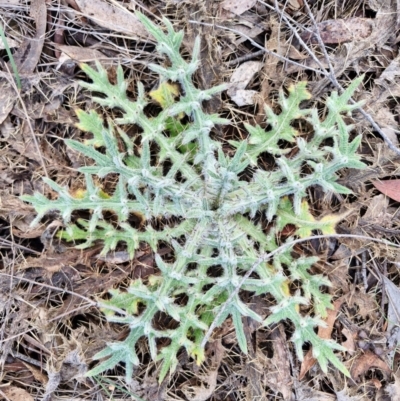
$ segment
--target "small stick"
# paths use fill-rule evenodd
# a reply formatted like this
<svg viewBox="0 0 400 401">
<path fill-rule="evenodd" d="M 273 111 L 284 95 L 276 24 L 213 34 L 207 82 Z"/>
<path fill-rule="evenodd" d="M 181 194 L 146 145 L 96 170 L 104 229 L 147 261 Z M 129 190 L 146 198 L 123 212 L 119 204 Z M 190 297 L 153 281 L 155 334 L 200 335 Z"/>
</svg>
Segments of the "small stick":
<svg viewBox="0 0 400 401">
<path fill-rule="evenodd" d="M 361 269 L 363 281 L 365 293 L 367 292 L 368 288 L 367 276 L 366 259 L 366 250 L 361 254 L 362 262 L 362 269 Z"/>
<path fill-rule="evenodd" d="M 266 53 L 264 49 L 253 53 L 247 54 L 243 56 L 230 61 L 226 63 L 224 63 L 228 66 L 234 65 L 243 62 L 250 60 Z"/>
</svg>

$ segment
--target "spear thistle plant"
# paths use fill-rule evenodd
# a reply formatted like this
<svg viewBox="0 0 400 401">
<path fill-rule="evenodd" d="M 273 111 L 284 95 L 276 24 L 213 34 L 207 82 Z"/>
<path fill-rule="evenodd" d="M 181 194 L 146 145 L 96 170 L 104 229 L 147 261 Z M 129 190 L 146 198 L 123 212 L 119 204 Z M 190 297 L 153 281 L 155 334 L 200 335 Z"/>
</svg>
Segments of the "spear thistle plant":
<svg viewBox="0 0 400 401">
<path fill-rule="evenodd" d="M 329 361 L 344 374 L 349 374 L 333 351 L 344 349 L 333 341 L 321 339 L 314 331 L 331 306 L 331 298 L 323 289 L 331 283 L 322 276 L 309 273 L 316 257 L 296 256 L 290 246 L 275 254 L 271 263 L 261 263 L 241 288 L 251 294 L 272 296 L 276 301 L 266 320 L 243 302 L 239 292 L 227 306 L 224 303 L 237 287 L 243 276 L 263 254 L 276 250 L 280 244 L 278 235 L 288 223 L 294 227 L 293 236 L 308 237 L 315 229 L 327 234 L 334 233 L 335 216 L 315 220 L 306 201 L 308 188 L 318 185 L 325 191 L 348 194 L 349 190 L 337 183 L 337 172 L 344 168 L 364 168 L 356 153 L 361 137 L 349 140 L 350 127 L 340 115 L 358 107 L 347 103 L 361 80 L 354 81 L 342 95 L 334 93 L 326 99 L 327 113 L 322 122 L 316 109 L 301 109 L 301 102 L 311 97 L 304 82 L 290 87 L 287 96 L 281 91 L 279 102 L 281 113 L 275 114 L 269 107 L 265 108 L 268 129 L 246 125 L 248 139 L 232 143 L 233 156 L 227 155 L 211 133 L 216 124 L 229 124 L 229 121 L 203 111 L 202 102 L 225 89 L 224 85 L 202 90 L 193 85 L 192 77 L 199 65 L 199 37 L 195 42 L 192 59 L 188 62 L 179 54 L 184 32 L 175 32 L 170 22 L 165 19 L 166 33 L 140 13 L 139 18 L 157 42 L 157 50 L 169 59 L 169 64 L 149 66 L 160 78 L 159 90 L 150 94 L 161 106 L 158 115 L 151 117 L 144 110 L 149 101 L 142 84 L 138 82 L 136 102 L 128 98 L 122 68 L 118 68 L 117 84 L 111 84 L 104 69 L 98 63 L 97 70 L 83 64 L 82 69 L 93 82 L 80 85 L 103 96 L 92 99 L 100 105 L 120 110 L 121 117 L 107 123 L 94 111 L 78 111 L 79 128 L 92 133 L 94 138 L 83 143 L 73 140 L 66 140 L 68 146 L 94 161 L 78 170 L 85 175 L 86 189 L 74 193 L 44 177 L 47 184 L 58 193 L 58 199 L 50 200 L 38 193 L 24 197 L 37 211 L 36 223 L 49 211 L 59 211 L 67 227 L 61 236 L 70 241 L 84 241 L 78 246 L 85 249 L 97 241 L 103 241 L 103 254 L 124 245 L 132 258 L 141 243 L 147 243 L 154 251 L 158 273 L 144 279 L 134 280 L 126 291 L 111 290 L 111 299 L 103 302 L 105 316 L 109 321 L 128 325 L 131 333 L 122 341 L 111 343 L 94 357 L 103 361 L 88 373 L 94 375 L 124 362 L 128 381 L 132 376 L 134 366 L 139 364 L 136 344 L 143 336 L 147 339 L 152 359 L 162 361 L 159 376 L 161 380 L 178 365 L 177 354 L 183 349 L 200 364 L 205 358 L 202 339 L 221 308 L 226 307 L 216 324 L 231 318 L 241 350 L 247 352 L 246 340 L 242 322 L 242 317 L 250 317 L 265 326 L 285 320 L 291 321 L 293 330 L 292 340 L 300 360 L 303 355 L 303 345 L 310 342 L 315 357 L 325 372 Z M 93 177 L 105 178 L 111 174 L 119 178 L 112 194 L 107 193 L 96 184 Z M 307 140 L 293 128 L 293 120 L 303 120 L 313 127 L 313 135 Z M 276 167 L 266 170 L 257 165 L 260 155 L 267 153 L 275 158 Z M 91 210 L 90 220 L 71 222 L 72 213 L 79 210 Z M 157 252 L 161 243 L 169 243 L 174 255 L 164 260 Z M 133 123 L 142 132 L 132 139 L 120 126 Z M 135 227 L 127 221 L 132 214 L 142 217 L 142 225 Z M 118 217 L 118 224 L 109 222 L 104 217 L 105 211 L 111 211 Z M 160 312 L 170 323 L 169 328 L 159 327 Z M 300 308 L 309 305 L 310 314 L 302 315 Z M 255 216 L 264 218 L 264 226 L 255 223 Z M 293 293 L 294 281 L 298 289 Z"/>
</svg>

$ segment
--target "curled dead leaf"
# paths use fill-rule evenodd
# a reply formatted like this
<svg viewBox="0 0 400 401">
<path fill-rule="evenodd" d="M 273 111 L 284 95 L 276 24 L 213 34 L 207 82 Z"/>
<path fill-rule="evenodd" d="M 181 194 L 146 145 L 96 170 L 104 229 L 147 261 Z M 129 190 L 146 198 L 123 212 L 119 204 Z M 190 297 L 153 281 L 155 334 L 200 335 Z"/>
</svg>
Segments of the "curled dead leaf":
<svg viewBox="0 0 400 401">
<path fill-rule="evenodd" d="M 372 368 L 376 368 L 389 375 L 391 372 L 391 370 L 387 364 L 375 354 L 372 351 L 368 350 L 358 357 L 354 362 L 350 370 L 351 376 L 354 380 L 358 380 L 358 378 L 368 370 Z"/>
</svg>

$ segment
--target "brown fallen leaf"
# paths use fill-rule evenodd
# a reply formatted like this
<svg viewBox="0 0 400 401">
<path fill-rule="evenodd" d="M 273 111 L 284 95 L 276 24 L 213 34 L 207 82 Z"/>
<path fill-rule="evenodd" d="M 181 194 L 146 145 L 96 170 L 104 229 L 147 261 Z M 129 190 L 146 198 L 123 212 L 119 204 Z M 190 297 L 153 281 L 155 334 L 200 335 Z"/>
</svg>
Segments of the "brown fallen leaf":
<svg viewBox="0 0 400 401">
<path fill-rule="evenodd" d="M 47 375 L 43 373 L 41 369 L 39 369 L 32 365 L 23 361 L 22 360 L 22 364 L 31 372 L 33 377 L 38 381 L 43 384 L 46 385 L 48 381 L 48 379 Z"/>
<path fill-rule="evenodd" d="M 257 92 L 253 90 L 246 90 L 245 88 L 253 78 L 256 73 L 261 69 L 263 63 L 256 61 L 249 61 L 240 65 L 234 72 L 231 77 L 230 82 L 230 86 L 227 93 L 235 103 L 239 106 L 250 105 L 254 103 L 253 97 Z"/>
<path fill-rule="evenodd" d="M 370 293 L 366 293 L 358 290 L 354 290 L 345 295 L 345 297 L 349 307 L 353 308 L 356 307 L 358 308 L 357 315 L 362 318 L 366 320 L 367 319 L 371 319 L 372 323 L 376 321 L 379 315 L 377 312 L 378 306 L 376 302 L 374 294 Z"/>
<path fill-rule="evenodd" d="M 333 303 L 334 309 L 328 311 L 328 316 L 324 320 L 326 324 L 326 327 L 319 326 L 318 331 L 318 336 L 323 339 L 331 339 L 332 329 L 333 331 L 333 326 L 336 320 L 337 315 L 344 300 L 340 298 Z M 307 373 L 316 362 L 316 360 L 313 356 L 311 348 L 305 356 L 302 363 L 299 376 L 299 380 L 302 380 Z"/>
<path fill-rule="evenodd" d="M 75 0 L 76 3 L 83 15 L 102 27 L 115 31 L 124 33 L 130 35 L 132 39 L 145 38 L 149 38 L 149 34 L 137 17 L 137 16 L 129 11 L 121 5 L 119 6 L 115 6 L 103 0 Z"/>
<path fill-rule="evenodd" d="M 201 378 L 203 382 L 200 386 L 192 385 L 189 381 L 181 386 L 181 391 L 185 394 L 187 398 L 193 401 L 206 401 L 214 394 L 217 384 L 218 374 L 218 370 L 225 354 L 225 349 L 222 344 L 220 337 L 212 343 L 210 343 L 206 352 L 209 357 L 208 360 L 211 366 L 210 370 L 198 374 L 197 378 Z"/>
<path fill-rule="evenodd" d="M 381 192 L 392 199 L 396 201 L 400 202 L 400 179 L 394 179 L 396 180 L 377 181 L 373 181 L 372 184 Z"/>
<path fill-rule="evenodd" d="M 108 254 L 104 255 L 100 255 L 96 258 L 99 260 L 114 264 L 122 264 L 130 261 L 132 259 L 127 251 L 115 251 L 113 252 L 109 252 Z M 146 255 L 146 253 L 142 251 L 137 251 L 136 250 L 135 255 L 136 260 L 142 256 Z"/>
<path fill-rule="evenodd" d="M 287 48 L 287 57 L 294 60 L 304 60 L 308 58 L 309 56 L 306 54 L 305 54 L 292 45 L 284 45 L 283 43 L 282 48 L 282 50 L 286 50 Z"/>
<path fill-rule="evenodd" d="M 62 271 L 66 272 L 67 266 L 76 264 L 84 261 L 84 254 L 79 250 L 72 248 L 67 252 L 59 254 L 44 254 L 39 257 L 31 257 L 29 256 L 25 258 L 23 263 L 18 266 L 18 270 L 25 270 L 34 268 L 38 268 L 42 270 L 43 277 L 47 276 L 51 277 L 55 273 Z M 73 276 L 69 278 L 73 281 L 75 275 L 71 272 L 67 272 Z"/>
<path fill-rule="evenodd" d="M 371 35 L 374 24 L 373 20 L 365 18 L 359 18 L 355 18 L 331 20 L 324 21 L 318 24 L 319 33 L 323 43 L 328 44 L 336 44 L 354 42 L 364 39 Z M 305 32 L 301 34 L 302 39 L 313 44 L 319 44 L 316 34 L 316 30 L 311 29 L 312 32 Z"/>
<path fill-rule="evenodd" d="M 245 42 L 248 38 L 246 37 L 255 38 L 264 32 L 264 29 L 260 28 L 260 24 L 256 21 L 249 21 L 244 18 L 239 18 L 237 24 L 235 20 L 234 29 L 242 35 L 236 35 L 234 42 L 235 46 L 237 46 L 241 43 Z M 226 20 L 231 22 L 232 17 Z M 230 62 L 234 63 L 234 59 Z M 229 22 L 226 23 L 229 24 Z"/>
<path fill-rule="evenodd" d="M 374 120 L 381 128 L 389 138 L 396 147 L 399 143 L 397 136 L 398 126 L 395 116 L 390 110 L 387 105 L 381 104 L 381 107 L 377 108 L 373 113 Z"/>
<path fill-rule="evenodd" d="M 369 224 L 379 224 L 383 226 L 386 223 L 392 223 L 393 217 L 388 213 L 389 199 L 381 193 L 379 195 L 371 197 L 368 203 L 368 207 L 363 217 L 364 220 L 368 221 Z"/>
<path fill-rule="evenodd" d="M 0 124 L 2 124 L 9 114 L 13 107 L 17 99 L 14 89 L 11 86 L 9 82 L 5 81 L 1 82 L 0 83 Z"/>
<path fill-rule="evenodd" d="M 103 59 L 109 58 L 99 51 L 98 50 L 84 47 L 63 45 L 58 45 L 57 48 L 61 51 L 61 55 L 59 60 L 61 64 L 68 60 L 74 60 L 80 62 L 86 62 Z"/>
<path fill-rule="evenodd" d="M 41 227 L 33 229 L 30 225 L 34 218 L 34 213 L 32 208 L 16 196 L 8 193 L 5 191 L 0 191 L 0 218 L 1 218 L 9 222 L 14 236 L 21 238 L 36 238 L 40 236 L 43 231 Z"/>
<path fill-rule="evenodd" d="M 34 401 L 33 397 L 25 390 L 21 388 L 13 386 L 9 386 L 11 387 L 2 388 L 2 390 L 9 400 L 14 401 Z"/>
<path fill-rule="evenodd" d="M 241 15 L 252 7 L 257 3 L 257 0 L 224 0 L 220 5 L 224 10 L 229 11 L 237 15 Z"/>
<path fill-rule="evenodd" d="M 393 86 L 396 85 L 396 80 L 400 75 L 399 66 L 400 68 L 400 55 L 397 55 L 390 63 L 380 75 L 378 79 L 375 80 L 375 85 L 378 85 L 384 88 L 389 88 L 391 92 L 392 91 L 398 89 Z M 395 96 L 397 95 L 392 95 Z"/>
<path fill-rule="evenodd" d="M 47 9 L 45 0 L 35 0 L 31 2 L 30 11 L 30 15 L 34 20 L 36 28 L 35 36 L 33 38 L 27 37 L 15 53 L 13 57 L 18 68 L 19 74 L 32 74 L 38 62 L 41 55 L 45 38 L 47 22 Z"/>
<path fill-rule="evenodd" d="M 354 355 L 356 347 L 355 344 L 355 340 L 357 337 L 357 333 L 352 331 L 351 330 L 344 327 L 342 330 L 342 334 L 344 334 L 346 338 L 346 342 L 345 340 L 341 345 L 346 348 L 347 352 L 351 355 Z"/>
<path fill-rule="evenodd" d="M 387 364 L 375 354 L 371 350 L 367 350 L 354 361 L 350 371 L 351 376 L 354 380 L 358 380 L 359 377 L 371 368 L 375 368 L 379 369 L 385 373 L 389 375 L 391 372 L 391 370 Z"/>
</svg>

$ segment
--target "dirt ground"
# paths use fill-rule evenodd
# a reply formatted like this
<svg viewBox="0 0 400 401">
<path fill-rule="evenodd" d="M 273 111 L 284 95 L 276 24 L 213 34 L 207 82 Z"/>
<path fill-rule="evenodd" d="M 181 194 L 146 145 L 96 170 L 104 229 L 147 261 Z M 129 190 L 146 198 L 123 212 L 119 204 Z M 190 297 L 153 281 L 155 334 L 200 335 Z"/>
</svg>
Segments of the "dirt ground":
<svg viewBox="0 0 400 401">
<path fill-rule="evenodd" d="M 356 234 L 400 244 L 400 221 L 400 147 L 398 140 L 400 117 L 400 0 L 208 0 L 190 1 L 168 0 L 0 0 L 0 22 L 21 80 L 19 89 L 4 42 L 0 41 L 0 399 L 15 401 L 46 400 L 192 400 L 379 401 L 400 400 L 399 342 L 400 338 L 400 252 L 384 243 L 344 237 L 312 242 L 308 245 L 320 259 L 316 268 L 331 280 L 334 308 L 326 319 L 327 327 L 318 331 L 320 337 L 337 341 L 348 350 L 337 354 L 351 373 L 350 379 L 331 367 L 325 375 L 306 348 L 304 360 L 299 362 L 290 339 L 290 324 L 282 323 L 264 329 L 249 319 L 244 321 L 249 355 L 240 352 L 230 320 L 216 330 L 206 349 L 207 362 L 199 367 L 182 351 L 177 371 L 158 384 L 158 365 L 151 360 L 145 340 L 140 347 L 141 363 L 129 384 L 125 382 L 123 365 L 89 380 L 84 373 L 97 363 L 91 359 L 108 342 L 124 338 L 129 330 L 124 326 L 108 323 L 92 301 L 106 297 L 109 289 L 126 287 L 130 280 L 156 273 L 154 253 L 144 245 L 130 261 L 125 249 L 100 258 L 101 244 L 82 251 L 55 236 L 62 224 L 59 215 L 47 215 L 37 227 L 29 227 L 36 213 L 19 195 L 40 192 L 52 199 L 54 193 L 41 179 L 46 176 L 73 190 L 82 186 L 82 176 L 75 170 L 86 162 L 81 155 L 66 147 L 63 140 L 91 138 L 77 128 L 76 108 L 94 109 L 90 94 L 78 85 L 84 76 L 78 64 L 99 61 L 107 68 L 110 80 L 115 79 L 116 67 L 121 64 L 131 89 L 140 79 L 148 93 L 157 86 L 157 76 L 147 68 L 150 62 L 163 62 L 154 50 L 154 41 L 139 25 L 133 11 L 139 10 L 157 23 L 165 16 L 186 33 L 182 53 L 191 54 L 195 37 L 201 35 L 201 66 L 196 75 L 196 84 L 203 89 L 225 82 L 230 89 L 204 105 L 207 111 L 230 118 L 239 129 L 246 123 L 264 125 L 264 103 L 275 108 L 278 90 L 298 81 L 307 81 L 313 104 L 324 116 L 324 98 L 334 90 L 342 91 L 355 77 L 366 74 L 353 99 L 364 104 L 348 121 L 363 138 L 359 152 L 368 169 L 344 171 L 338 182 L 354 191 L 351 196 L 328 196 L 315 188 L 309 194 L 313 212 L 318 216 L 346 212 L 346 218 L 335 227 L 338 234 Z M 251 300 L 259 309 L 266 306 L 262 296 Z M 222 142 L 234 133 L 216 130 Z"/>
</svg>

